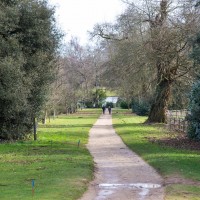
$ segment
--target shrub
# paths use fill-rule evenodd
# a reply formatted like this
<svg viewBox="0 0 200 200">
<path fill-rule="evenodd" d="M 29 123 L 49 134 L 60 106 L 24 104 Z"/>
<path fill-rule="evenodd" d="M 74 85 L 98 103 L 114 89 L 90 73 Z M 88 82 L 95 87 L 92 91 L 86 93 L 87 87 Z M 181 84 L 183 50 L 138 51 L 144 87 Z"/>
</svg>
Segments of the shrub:
<svg viewBox="0 0 200 200">
<path fill-rule="evenodd" d="M 200 139 L 200 81 L 197 81 L 193 86 L 191 91 L 189 99 L 190 99 L 189 106 L 190 113 L 187 119 L 189 122 L 188 130 L 187 132 L 189 137 L 195 139 Z"/>
<path fill-rule="evenodd" d="M 150 107 L 150 103 L 144 100 L 141 101 L 137 100 L 133 100 L 132 109 L 132 111 L 138 115 L 143 116 L 145 116 L 149 114 Z"/>
<path fill-rule="evenodd" d="M 121 102 L 120 103 L 120 107 L 123 109 L 128 109 L 128 103 L 124 101 L 123 101 Z"/>
<path fill-rule="evenodd" d="M 93 108 L 93 102 L 91 101 L 86 101 L 85 104 L 86 107 L 89 108 Z"/>
</svg>

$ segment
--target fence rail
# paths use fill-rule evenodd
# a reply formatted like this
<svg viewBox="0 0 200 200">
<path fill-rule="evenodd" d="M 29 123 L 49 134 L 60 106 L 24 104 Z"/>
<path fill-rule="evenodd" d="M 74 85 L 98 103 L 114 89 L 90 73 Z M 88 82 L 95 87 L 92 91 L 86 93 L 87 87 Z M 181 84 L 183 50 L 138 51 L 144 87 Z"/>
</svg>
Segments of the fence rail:
<svg viewBox="0 0 200 200">
<path fill-rule="evenodd" d="M 186 117 L 189 113 L 189 111 L 187 110 L 168 110 L 167 113 L 167 127 L 169 130 L 181 132 L 187 133 L 188 121 L 185 119 Z"/>
</svg>

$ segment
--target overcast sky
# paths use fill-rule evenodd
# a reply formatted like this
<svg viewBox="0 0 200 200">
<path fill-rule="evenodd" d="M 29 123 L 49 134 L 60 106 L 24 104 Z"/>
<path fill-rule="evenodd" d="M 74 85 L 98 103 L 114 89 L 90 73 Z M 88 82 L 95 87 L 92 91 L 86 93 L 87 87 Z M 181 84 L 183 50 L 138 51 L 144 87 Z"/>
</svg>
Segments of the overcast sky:
<svg viewBox="0 0 200 200">
<path fill-rule="evenodd" d="M 56 6 L 56 15 L 57 21 L 62 30 L 67 34 L 65 38 L 66 41 L 70 39 L 72 35 L 77 37 L 79 38 L 82 45 L 86 44 L 88 40 L 88 36 L 87 31 L 91 31 L 96 23 L 107 22 L 112 22 L 115 20 L 116 16 L 123 12 L 124 8 L 125 10 L 125 5 L 120 1 L 122 0 L 49 0 L 49 3 Z"/>
</svg>

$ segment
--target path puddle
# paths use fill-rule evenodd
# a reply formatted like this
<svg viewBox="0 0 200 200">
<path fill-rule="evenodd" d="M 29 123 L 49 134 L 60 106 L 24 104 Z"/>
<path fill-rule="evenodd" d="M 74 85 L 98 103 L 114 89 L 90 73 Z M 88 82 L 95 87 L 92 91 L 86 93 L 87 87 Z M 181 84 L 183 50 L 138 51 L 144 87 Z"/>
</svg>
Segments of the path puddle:
<svg viewBox="0 0 200 200">
<path fill-rule="evenodd" d="M 141 189 L 143 188 L 146 189 L 150 189 L 159 188 L 162 186 L 158 184 L 146 183 L 138 183 L 122 184 L 110 184 L 104 183 L 106 184 L 99 184 L 99 187 L 102 188 L 114 188 L 112 189 L 119 188 L 133 188 L 133 187 Z"/>
<path fill-rule="evenodd" d="M 121 184 L 114 184 L 102 183 L 104 184 L 99 184 L 99 188 L 101 189 L 96 200 L 102 200 L 107 199 L 110 195 L 114 193 L 114 190 L 121 189 L 139 189 L 140 192 L 138 192 L 139 197 L 137 198 L 140 200 L 144 200 L 147 196 L 149 193 L 151 188 L 152 189 L 161 188 L 162 186 L 158 184 L 148 183 L 139 183 Z"/>
</svg>

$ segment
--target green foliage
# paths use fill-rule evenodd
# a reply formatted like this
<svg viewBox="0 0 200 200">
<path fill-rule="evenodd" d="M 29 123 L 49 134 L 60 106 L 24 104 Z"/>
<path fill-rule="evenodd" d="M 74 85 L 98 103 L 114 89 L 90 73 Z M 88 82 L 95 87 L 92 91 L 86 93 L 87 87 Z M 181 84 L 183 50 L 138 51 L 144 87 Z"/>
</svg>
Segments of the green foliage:
<svg viewBox="0 0 200 200">
<path fill-rule="evenodd" d="M 99 101 L 102 101 L 106 98 L 107 94 L 106 96 L 106 91 L 103 89 L 97 89 L 97 93 L 98 95 Z"/>
<path fill-rule="evenodd" d="M 135 99 L 134 101 L 133 99 L 132 106 L 132 111 L 138 115 L 143 116 L 147 116 L 149 113 L 150 107 L 150 103 L 148 101 L 144 100 L 140 100 L 140 101 Z"/>
<path fill-rule="evenodd" d="M 93 104 L 95 104 L 96 109 L 97 107 L 100 108 L 102 104 L 103 100 L 107 99 L 106 98 L 106 91 L 105 90 L 100 88 L 101 89 L 95 89 L 95 91 L 93 93 Z"/>
<path fill-rule="evenodd" d="M 85 103 L 84 103 L 87 109 L 88 108 L 93 108 L 93 102 L 91 101 L 85 101 Z"/>
<path fill-rule="evenodd" d="M 193 51 L 191 55 L 192 58 L 199 64 L 200 64 L 200 30 L 196 37 L 195 39 L 194 37 L 193 46 Z"/>
<path fill-rule="evenodd" d="M 129 107 L 127 102 L 123 99 L 119 98 L 116 104 L 116 106 L 121 108 L 124 109 L 128 109 Z M 131 105 L 130 106 L 131 108 Z"/>
<path fill-rule="evenodd" d="M 190 138 L 199 139 L 200 139 L 200 106 L 200 81 L 198 81 L 193 85 L 192 90 L 190 96 L 189 109 L 191 113 L 188 117 L 189 122 L 188 135 Z"/>
<path fill-rule="evenodd" d="M 197 77 L 197 82 L 193 84 L 189 99 L 190 99 L 189 105 L 189 109 L 191 112 L 191 113 L 188 117 L 189 122 L 188 131 L 188 136 L 191 138 L 198 139 L 199 141 L 200 137 L 200 80 L 199 78 L 200 76 L 198 73 Z M 197 66 L 199 66 L 200 62 L 200 32 L 199 32 L 193 42 L 193 51 L 191 55 L 191 56 L 194 60 L 195 61 Z M 197 74 L 198 72 L 199 74 L 199 69 L 197 68 L 198 69 Z"/>
<path fill-rule="evenodd" d="M 128 103 L 124 101 L 121 101 L 120 104 L 120 108 L 124 109 L 128 109 Z"/>
<path fill-rule="evenodd" d="M 38 116 L 41 109 L 46 99 L 46 95 L 48 91 L 49 85 L 53 80 L 54 76 L 55 56 L 60 38 L 60 34 L 56 29 L 53 16 L 54 10 L 48 7 L 46 1 L 42 1 L 32 0 L 28 1 L 24 0 L 12 1 L 1 1 L 0 2 L 0 84 L 0 140 L 24 138 L 31 130 L 33 118 Z"/>
</svg>

